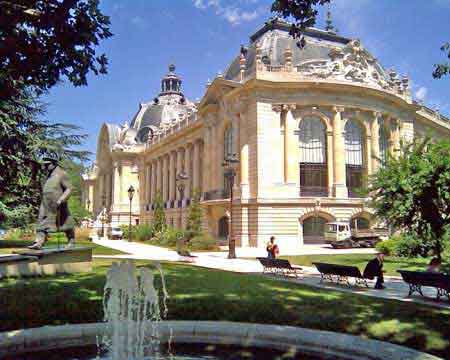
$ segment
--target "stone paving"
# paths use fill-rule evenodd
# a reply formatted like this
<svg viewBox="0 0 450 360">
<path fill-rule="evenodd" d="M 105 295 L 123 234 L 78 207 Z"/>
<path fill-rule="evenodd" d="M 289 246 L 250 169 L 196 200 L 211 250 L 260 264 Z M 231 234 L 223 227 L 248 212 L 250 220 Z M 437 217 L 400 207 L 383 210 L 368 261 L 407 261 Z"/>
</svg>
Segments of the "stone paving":
<svg viewBox="0 0 450 360">
<path fill-rule="evenodd" d="M 123 255 L 96 255 L 95 258 L 105 258 L 185 262 L 195 266 L 242 273 L 262 274 L 263 268 L 257 260 L 241 258 L 248 257 L 264 256 L 264 249 L 237 249 L 237 259 L 227 259 L 227 252 L 201 252 L 193 253 L 194 257 L 185 257 L 178 255 L 175 251 L 160 247 L 139 243 L 120 240 L 113 240 L 93 239 L 96 244 L 128 253 Z M 279 279 L 326 289 L 334 290 L 387 299 L 393 299 L 406 302 L 416 302 L 450 309 L 450 303 L 446 301 L 435 302 L 436 289 L 430 288 L 423 288 L 423 292 L 429 299 L 415 296 L 407 297 L 409 287 L 399 277 L 385 276 L 385 290 L 373 290 L 374 281 L 368 281 L 370 288 L 360 287 L 351 287 L 329 283 L 320 283 L 320 275 L 315 268 L 302 266 L 304 274 L 300 279 L 277 277 Z M 312 246 L 305 249 L 299 254 L 318 254 L 321 248 L 328 254 L 326 247 L 320 246 Z M 352 249 L 348 250 L 334 250 L 332 254 L 349 254 L 364 250 L 368 253 L 374 253 L 373 249 Z"/>
</svg>

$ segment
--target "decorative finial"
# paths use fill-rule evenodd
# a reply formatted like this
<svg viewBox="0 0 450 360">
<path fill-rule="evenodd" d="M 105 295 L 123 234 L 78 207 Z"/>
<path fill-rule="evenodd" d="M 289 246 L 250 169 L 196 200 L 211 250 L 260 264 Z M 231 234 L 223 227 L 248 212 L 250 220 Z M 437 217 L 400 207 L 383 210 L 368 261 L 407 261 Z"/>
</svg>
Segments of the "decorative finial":
<svg viewBox="0 0 450 360">
<path fill-rule="evenodd" d="M 174 64 L 170 64 L 169 66 L 169 70 L 170 72 L 174 72 L 176 67 L 175 66 Z"/>
</svg>

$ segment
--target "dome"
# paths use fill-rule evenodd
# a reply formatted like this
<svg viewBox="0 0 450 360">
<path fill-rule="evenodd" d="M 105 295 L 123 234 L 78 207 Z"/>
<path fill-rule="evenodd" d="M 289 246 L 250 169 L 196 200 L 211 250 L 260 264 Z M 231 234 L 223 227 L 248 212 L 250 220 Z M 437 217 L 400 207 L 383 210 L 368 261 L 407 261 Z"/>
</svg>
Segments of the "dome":
<svg viewBox="0 0 450 360">
<path fill-rule="evenodd" d="M 175 73 L 175 67 L 172 63 L 169 67 L 169 72 L 161 79 L 161 91 L 158 96 L 152 102 L 140 104 L 140 109 L 131 122 L 131 127 L 137 131 L 136 141 L 143 143 L 147 141 L 149 134 L 153 135 L 159 128 L 168 126 L 181 120 L 187 117 L 195 111 L 195 105 L 185 98 L 181 90 L 182 79 Z"/>
<path fill-rule="evenodd" d="M 275 19 L 268 22 L 251 37 L 249 47 L 241 47 L 241 54 L 235 58 L 228 68 L 224 75 L 225 79 L 239 81 L 240 77 L 240 57 L 245 56 L 245 78 L 256 72 L 256 53 L 259 52 L 263 64 L 272 71 L 282 68 L 286 63 L 286 51 L 290 50 L 292 57 L 292 67 L 305 77 L 328 78 L 334 78 L 338 80 L 366 83 L 398 92 L 403 92 L 408 85 L 406 79 L 400 80 L 394 71 L 387 73 L 372 55 L 363 47 L 359 41 L 343 37 L 331 32 L 312 28 L 306 29 L 303 34 L 306 45 L 302 48 L 297 45 L 298 39 L 295 39 L 288 33 L 292 25 L 279 19 Z"/>
</svg>

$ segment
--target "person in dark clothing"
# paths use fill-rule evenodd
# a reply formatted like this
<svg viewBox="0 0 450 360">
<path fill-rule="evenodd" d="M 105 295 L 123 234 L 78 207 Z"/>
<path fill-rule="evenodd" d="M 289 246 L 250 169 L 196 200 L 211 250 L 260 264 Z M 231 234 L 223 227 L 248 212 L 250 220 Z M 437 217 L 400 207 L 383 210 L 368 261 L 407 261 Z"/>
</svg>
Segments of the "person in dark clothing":
<svg viewBox="0 0 450 360">
<path fill-rule="evenodd" d="M 377 276 L 377 280 L 374 288 L 377 289 L 383 289 L 385 288 L 383 284 L 384 282 L 383 272 L 383 268 L 384 254 L 380 253 L 375 256 L 377 257 L 369 261 L 364 270 L 363 276 L 366 278 L 373 280 Z"/>
</svg>

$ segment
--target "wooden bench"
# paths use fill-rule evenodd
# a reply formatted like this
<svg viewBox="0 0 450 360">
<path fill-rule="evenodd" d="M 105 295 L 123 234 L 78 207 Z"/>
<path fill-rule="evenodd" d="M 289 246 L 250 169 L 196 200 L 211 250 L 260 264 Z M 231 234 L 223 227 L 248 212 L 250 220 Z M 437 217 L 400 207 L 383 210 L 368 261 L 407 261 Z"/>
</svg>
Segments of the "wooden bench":
<svg viewBox="0 0 450 360">
<path fill-rule="evenodd" d="M 263 273 L 267 274 L 271 274 L 287 276 L 301 277 L 302 273 L 302 268 L 300 267 L 291 265 L 289 261 L 285 259 L 275 259 L 269 258 L 259 257 L 257 258 L 263 266 Z"/>
<path fill-rule="evenodd" d="M 349 280 L 349 278 L 354 278 L 355 282 L 353 285 L 364 285 L 368 287 L 367 281 L 361 273 L 358 267 L 352 266 L 325 263 L 313 262 L 313 265 L 315 265 L 321 276 L 320 283 L 327 280 L 328 281 L 335 282 L 339 284 L 345 284 L 349 286 L 352 285 Z"/>
<path fill-rule="evenodd" d="M 436 299 L 439 300 L 442 296 L 447 297 L 450 302 L 450 276 L 442 273 L 416 271 L 398 270 L 401 275 L 403 279 L 409 286 L 409 291 L 408 296 L 411 296 L 414 292 L 418 292 L 422 296 L 424 296 L 422 292 L 422 287 L 432 287 L 437 289 Z"/>
</svg>

